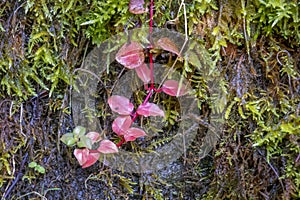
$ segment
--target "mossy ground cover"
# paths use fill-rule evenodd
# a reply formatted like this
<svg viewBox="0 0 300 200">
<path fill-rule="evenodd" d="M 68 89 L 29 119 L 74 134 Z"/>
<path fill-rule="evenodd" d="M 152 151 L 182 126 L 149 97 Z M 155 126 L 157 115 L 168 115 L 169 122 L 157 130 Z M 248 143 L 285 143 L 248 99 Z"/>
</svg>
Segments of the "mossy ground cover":
<svg viewBox="0 0 300 200">
<path fill-rule="evenodd" d="M 158 173 L 141 175 L 124 173 L 105 167 L 101 163 L 88 169 L 80 169 L 72 153 L 72 149 L 68 148 L 59 141 L 61 136 L 74 128 L 70 105 L 70 87 L 75 69 L 80 67 L 87 53 L 98 44 L 114 34 L 138 27 L 148 26 L 149 14 L 133 15 L 128 10 L 128 1 L 65 0 L 61 1 L 35 0 L 19 1 L 6 0 L 0 3 L 0 99 L 0 196 L 5 199 L 167 199 L 295 199 L 300 197 L 300 130 L 299 117 L 300 103 L 299 94 L 300 90 L 299 77 L 300 64 L 299 1 L 293 0 L 216 1 L 210 0 L 185 1 L 187 21 L 188 34 L 209 51 L 214 68 L 219 70 L 226 81 L 220 83 L 229 100 L 223 111 L 226 125 L 214 150 L 204 159 L 197 158 L 199 134 L 185 156 Z M 181 1 L 165 1 L 157 0 L 155 4 L 154 27 L 164 27 L 184 33 L 185 24 L 182 10 L 178 13 Z M 193 74 L 195 88 L 201 90 L 201 74 Z M 44 174 L 28 166 L 32 161 L 46 169 Z M 199 91 L 199 95 L 205 99 L 205 93 Z"/>
</svg>

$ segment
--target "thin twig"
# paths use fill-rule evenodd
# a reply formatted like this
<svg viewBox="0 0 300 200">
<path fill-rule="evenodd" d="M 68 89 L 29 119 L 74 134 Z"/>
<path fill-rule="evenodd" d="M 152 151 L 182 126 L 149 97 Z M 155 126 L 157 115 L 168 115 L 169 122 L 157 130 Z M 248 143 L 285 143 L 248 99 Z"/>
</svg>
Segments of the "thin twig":
<svg viewBox="0 0 300 200">
<path fill-rule="evenodd" d="M 288 53 L 290 52 L 286 50 L 282 50 L 278 52 L 276 56 L 276 59 L 278 63 L 282 66 L 283 66 L 283 65 L 279 58 L 279 54 L 281 53 L 285 53 L 289 56 L 287 57 L 291 57 L 290 53 Z"/>
<path fill-rule="evenodd" d="M 122 75 L 125 70 L 125 68 L 123 68 L 121 72 L 119 74 L 116 81 L 114 83 L 111 89 L 111 93 L 113 91 L 115 87 L 118 82 L 118 81 Z M 104 85 L 103 82 L 102 84 Z"/>
<path fill-rule="evenodd" d="M 20 117 L 19 121 L 20 127 L 20 133 L 25 137 L 25 141 L 27 141 L 27 137 L 23 132 L 22 119 L 23 121 L 23 103 L 21 103 L 20 110 Z"/>
<path fill-rule="evenodd" d="M 42 200 L 47 200 L 47 198 L 43 195 L 42 195 L 39 193 L 35 191 L 31 192 L 30 192 L 23 195 L 17 198 L 17 200 L 22 198 L 31 194 L 35 194 L 42 198 Z"/>
<path fill-rule="evenodd" d="M 78 71 L 82 71 L 90 74 L 100 81 L 103 85 L 104 85 L 102 81 L 99 76 L 98 76 L 93 72 L 87 69 L 82 68 L 79 68 L 75 69 L 73 73 L 77 72 Z"/>
<path fill-rule="evenodd" d="M 154 77 L 153 60 L 153 56 L 151 50 L 153 47 L 152 33 L 153 23 L 153 8 L 154 4 L 153 0 L 151 0 L 150 3 L 150 20 L 149 24 L 150 28 L 149 29 L 149 37 L 150 37 L 149 39 L 151 44 L 150 44 L 149 61 L 151 77 L 151 84 L 150 89 L 153 90 L 154 88 Z"/>
</svg>

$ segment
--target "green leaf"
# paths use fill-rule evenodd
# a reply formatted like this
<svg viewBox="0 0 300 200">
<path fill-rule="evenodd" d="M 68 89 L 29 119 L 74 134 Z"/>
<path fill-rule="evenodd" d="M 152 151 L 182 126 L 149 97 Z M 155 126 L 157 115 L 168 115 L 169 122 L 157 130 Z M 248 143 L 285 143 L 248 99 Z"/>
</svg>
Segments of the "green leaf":
<svg viewBox="0 0 300 200">
<path fill-rule="evenodd" d="M 227 43 L 225 39 L 223 38 L 222 37 L 219 41 L 219 44 L 224 47 L 227 47 Z"/>
<path fill-rule="evenodd" d="M 35 162 L 30 162 L 28 166 L 31 168 L 35 168 L 37 165 L 37 163 Z"/>
<path fill-rule="evenodd" d="M 242 105 L 239 105 L 238 108 L 239 115 L 243 118 L 241 119 L 247 119 L 247 116 L 245 116 L 243 110 Z"/>
<path fill-rule="evenodd" d="M 93 19 L 95 20 L 90 20 L 80 24 L 81 26 L 86 25 L 94 24 L 95 23 L 101 20 L 99 19 Z"/>
<path fill-rule="evenodd" d="M 192 72 L 192 70 L 190 66 L 189 65 L 188 61 L 185 60 L 184 63 L 185 71 L 188 72 Z"/>
<path fill-rule="evenodd" d="M 296 129 L 295 129 L 291 123 L 284 123 L 286 124 L 281 124 L 280 127 L 283 132 L 286 132 L 291 134 L 295 132 Z"/>
<path fill-rule="evenodd" d="M 0 24 L 0 32 L 5 32 L 5 30 L 1 23 Z"/>
<path fill-rule="evenodd" d="M 68 5 L 65 11 L 63 12 L 66 13 L 72 8 L 74 4 L 74 0 L 71 0 Z"/>
<path fill-rule="evenodd" d="M 80 139 L 77 143 L 77 145 L 79 148 L 83 148 L 85 147 L 89 149 L 92 149 L 92 141 L 89 137 L 85 136 L 81 136 L 83 137 L 80 137 Z"/>
<path fill-rule="evenodd" d="M 40 32 L 36 34 L 33 35 L 30 40 L 35 40 L 40 38 L 44 36 L 48 36 L 49 34 L 49 33 L 45 31 L 41 31 L 43 32 Z"/>
<path fill-rule="evenodd" d="M 79 138 L 85 134 L 86 133 L 86 129 L 85 128 L 81 126 L 76 126 L 78 127 L 75 127 L 73 131 L 74 135 L 78 137 Z"/>
<path fill-rule="evenodd" d="M 227 108 L 225 112 L 225 119 L 228 120 L 229 118 L 229 116 L 231 112 L 232 108 L 234 105 L 235 103 L 236 105 L 236 101 L 232 101 L 228 107 Z"/>
<path fill-rule="evenodd" d="M 199 67 L 201 66 L 201 63 L 199 58 L 195 52 L 191 51 L 190 51 L 186 54 L 185 59 L 186 60 L 191 64 L 191 65 Z"/>
<path fill-rule="evenodd" d="M 38 164 L 35 168 L 35 170 L 42 174 L 45 174 L 45 168 L 43 166 L 39 165 Z"/>
<path fill-rule="evenodd" d="M 212 35 L 216 36 L 219 32 L 219 27 L 217 26 L 213 29 L 212 34 Z"/>
<path fill-rule="evenodd" d="M 78 139 L 74 138 L 74 134 L 72 133 L 66 133 L 68 134 L 64 134 L 61 138 L 60 140 L 65 144 L 68 146 L 70 146 L 74 145 L 77 141 L 77 140 Z"/>
</svg>

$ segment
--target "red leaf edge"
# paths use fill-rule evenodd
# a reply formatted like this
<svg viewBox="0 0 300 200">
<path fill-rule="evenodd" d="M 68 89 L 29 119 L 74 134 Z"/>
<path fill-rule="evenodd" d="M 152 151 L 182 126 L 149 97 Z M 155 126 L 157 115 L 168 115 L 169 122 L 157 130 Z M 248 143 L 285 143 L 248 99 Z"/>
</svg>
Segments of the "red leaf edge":
<svg viewBox="0 0 300 200">
<path fill-rule="evenodd" d="M 166 37 L 162 38 L 160 38 L 157 42 L 157 46 L 161 47 L 162 49 L 173 53 L 180 57 L 181 57 L 180 54 L 179 50 L 175 43 L 168 38 Z"/>
<path fill-rule="evenodd" d="M 131 128 L 127 130 L 125 136 L 124 134 L 124 138 L 126 142 L 131 141 L 133 141 L 140 137 L 146 136 L 147 135 L 142 129 L 136 128 Z"/>
<path fill-rule="evenodd" d="M 132 123 L 132 120 L 130 116 L 128 115 L 126 116 L 119 116 L 113 121 L 112 125 L 112 129 L 116 134 L 120 136 L 125 134 L 126 130 L 128 130 L 130 127 Z"/>
<path fill-rule="evenodd" d="M 92 144 L 93 144 L 100 141 L 102 139 L 99 133 L 98 132 L 94 132 L 93 131 L 89 132 L 85 135 L 92 140 Z"/>
<path fill-rule="evenodd" d="M 116 56 L 116 60 L 125 67 L 129 69 L 133 69 L 137 67 L 138 67 L 144 63 L 145 58 L 143 50 L 143 48 L 140 44 L 140 43 L 132 41 L 130 44 L 126 43 L 123 45 L 117 53 Z"/>
<path fill-rule="evenodd" d="M 133 104 L 130 102 L 128 98 L 121 96 L 117 95 L 113 95 L 108 99 L 108 103 L 112 111 L 116 112 L 121 115 L 130 115 L 134 108 Z"/>
<path fill-rule="evenodd" d="M 109 140 L 105 139 L 101 141 L 100 144 L 100 145 L 97 150 L 98 151 L 104 154 L 115 153 L 119 152 L 118 151 L 118 146 L 117 148 L 116 144 Z"/>
<path fill-rule="evenodd" d="M 167 80 L 163 85 L 162 87 L 162 91 L 171 96 L 182 96 L 186 94 L 187 93 L 186 86 L 187 85 L 182 84 L 180 89 L 178 93 L 179 85 L 178 81 L 172 80 Z"/>
<path fill-rule="evenodd" d="M 142 115 L 146 117 L 151 116 L 160 116 L 165 117 L 164 112 L 164 111 L 159 108 L 159 106 L 153 103 L 152 103 L 146 102 L 148 103 L 142 104 L 140 105 L 136 111 L 139 115 Z"/>
<path fill-rule="evenodd" d="M 135 69 L 136 72 L 138 76 L 143 82 L 143 83 L 147 83 L 150 82 L 151 78 L 151 72 L 150 70 L 144 62 L 142 65 L 136 68 Z"/>
</svg>

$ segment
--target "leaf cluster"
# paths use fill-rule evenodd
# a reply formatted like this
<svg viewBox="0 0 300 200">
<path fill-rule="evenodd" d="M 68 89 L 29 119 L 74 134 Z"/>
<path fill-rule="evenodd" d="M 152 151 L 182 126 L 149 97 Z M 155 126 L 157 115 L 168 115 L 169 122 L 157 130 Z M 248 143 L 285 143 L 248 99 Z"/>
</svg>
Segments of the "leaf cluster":
<svg viewBox="0 0 300 200">
<path fill-rule="evenodd" d="M 40 165 L 33 161 L 34 162 L 30 162 L 28 165 L 29 168 L 32 168 L 39 173 L 44 174 L 46 173 L 44 172 L 46 172 L 44 167 Z"/>
<path fill-rule="evenodd" d="M 82 168 L 85 168 L 90 166 L 94 164 L 99 158 L 101 153 L 104 154 L 114 153 L 118 152 L 118 149 L 116 145 L 112 142 L 106 139 L 102 139 L 101 135 L 97 132 L 88 132 L 86 135 L 86 130 L 84 127 L 78 126 L 74 128 L 73 132 L 65 134 L 59 139 L 68 146 L 75 146 L 75 145 L 80 149 L 75 149 L 74 154 Z"/>
</svg>

